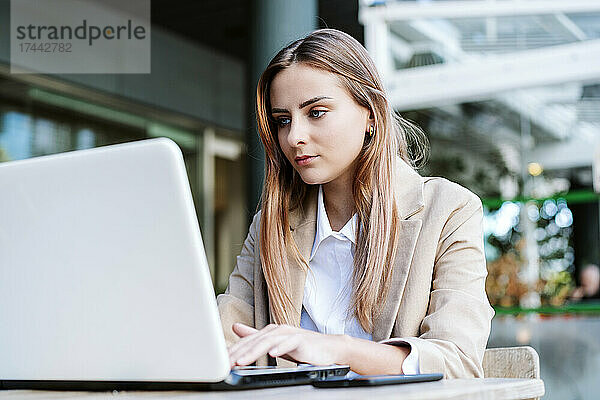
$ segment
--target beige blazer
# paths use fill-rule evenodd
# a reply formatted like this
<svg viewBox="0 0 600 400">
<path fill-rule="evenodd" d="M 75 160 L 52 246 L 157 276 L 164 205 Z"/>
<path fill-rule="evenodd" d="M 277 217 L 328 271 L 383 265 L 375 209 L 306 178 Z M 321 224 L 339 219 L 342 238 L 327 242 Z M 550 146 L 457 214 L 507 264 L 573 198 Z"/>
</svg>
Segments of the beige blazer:
<svg viewBox="0 0 600 400">
<path fill-rule="evenodd" d="M 487 273 L 483 248 L 482 221 L 482 207 L 480 199 L 468 190 L 443 178 L 422 177 L 402 160 L 399 167 L 398 207 L 401 220 L 398 253 L 394 263 L 391 288 L 380 315 L 374 320 L 373 340 L 414 346 L 418 349 L 420 373 L 442 372 L 446 378 L 471 377 L 483 377 L 482 361 L 490 330 L 490 324 L 494 313 L 485 294 L 485 280 Z M 267 289 L 260 261 L 258 240 L 261 215 L 259 211 L 254 218 L 225 293 L 217 298 L 223 328 L 228 345 L 238 340 L 231 327 L 234 322 L 241 322 L 260 329 L 273 321 L 269 311 Z M 317 186 L 309 191 L 302 208 L 291 212 L 290 226 L 294 240 L 305 259 L 309 258 L 316 232 Z M 306 276 L 306 271 L 290 256 L 291 296 L 297 310 L 301 310 Z M 258 365 L 273 365 L 276 361 L 265 355 L 258 361 Z M 301 315 L 299 311 L 295 316 L 294 324 L 299 327 Z M 285 364 L 285 360 L 276 359 L 277 364 Z"/>
</svg>

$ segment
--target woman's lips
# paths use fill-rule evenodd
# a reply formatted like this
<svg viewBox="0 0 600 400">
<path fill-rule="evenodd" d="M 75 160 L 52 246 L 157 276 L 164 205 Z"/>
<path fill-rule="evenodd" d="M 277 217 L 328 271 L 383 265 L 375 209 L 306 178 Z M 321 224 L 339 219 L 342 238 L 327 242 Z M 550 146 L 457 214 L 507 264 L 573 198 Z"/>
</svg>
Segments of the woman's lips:
<svg viewBox="0 0 600 400">
<path fill-rule="evenodd" d="M 304 157 L 295 159 L 296 162 L 298 166 L 305 166 L 309 164 L 315 159 L 319 156 L 307 156 L 309 157 Z"/>
</svg>

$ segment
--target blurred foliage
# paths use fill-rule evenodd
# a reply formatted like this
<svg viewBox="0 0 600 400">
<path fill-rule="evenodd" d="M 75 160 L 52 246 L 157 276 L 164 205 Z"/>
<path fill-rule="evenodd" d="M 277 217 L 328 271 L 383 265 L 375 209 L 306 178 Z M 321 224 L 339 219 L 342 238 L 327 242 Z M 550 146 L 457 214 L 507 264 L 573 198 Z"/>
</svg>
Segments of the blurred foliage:
<svg viewBox="0 0 600 400">
<path fill-rule="evenodd" d="M 494 236 L 490 236 L 491 241 L 496 243 L 503 250 L 502 255 L 495 260 L 487 263 L 488 275 L 486 281 L 486 291 L 491 304 L 505 307 L 518 306 L 522 297 L 528 292 L 528 287 L 520 281 L 518 274 L 523 263 L 521 252 L 524 242 L 517 233 L 514 237 L 517 241 L 514 246 L 510 245 L 510 239 L 506 241 L 502 241 Z"/>
<path fill-rule="evenodd" d="M 543 284 L 543 288 L 541 292 L 542 300 L 542 304 L 546 305 L 559 306 L 563 305 L 570 295 L 574 288 L 574 282 L 571 274 L 566 270 L 564 271 L 556 272 L 551 274 L 548 280 L 542 280 Z"/>
<path fill-rule="evenodd" d="M 565 304 L 574 287 L 573 271 L 574 267 L 574 251 L 572 245 L 572 216 L 565 199 L 542 199 L 524 204 L 520 202 L 519 214 L 514 219 L 506 232 L 497 233 L 493 232 L 486 237 L 486 253 L 498 255 L 487 259 L 488 277 L 486 281 L 486 290 L 490 301 L 494 306 L 509 307 L 519 306 L 531 290 L 540 294 L 541 305 L 560 306 Z M 537 282 L 530 287 L 520 279 L 519 275 L 526 263 L 525 251 L 524 222 L 534 224 L 535 228 L 531 234 L 535 236 L 540 273 Z M 491 214 L 498 211 L 487 212 Z"/>
</svg>

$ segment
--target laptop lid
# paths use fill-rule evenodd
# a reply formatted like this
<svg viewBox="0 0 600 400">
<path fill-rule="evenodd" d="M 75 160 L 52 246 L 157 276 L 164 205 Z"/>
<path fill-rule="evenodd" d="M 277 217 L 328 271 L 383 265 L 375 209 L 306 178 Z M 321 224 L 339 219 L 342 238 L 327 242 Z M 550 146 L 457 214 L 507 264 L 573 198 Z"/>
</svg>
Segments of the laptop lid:
<svg viewBox="0 0 600 400">
<path fill-rule="evenodd" d="M 229 372 L 229 361 L 194 206 L 181 151 L 172 140 L 161 138 L 4 163 L 0 166 L 0 380 L 22 380 L 212 382 L 221 381 Z"/>
</svg>

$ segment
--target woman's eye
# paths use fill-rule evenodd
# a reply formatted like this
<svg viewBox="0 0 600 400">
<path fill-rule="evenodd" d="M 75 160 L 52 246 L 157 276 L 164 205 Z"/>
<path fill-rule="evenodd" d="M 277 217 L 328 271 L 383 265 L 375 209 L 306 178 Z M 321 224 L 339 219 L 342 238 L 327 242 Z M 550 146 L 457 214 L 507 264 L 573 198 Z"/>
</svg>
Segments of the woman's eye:
<svg viewBox="0 0 600 400">
<path fill-rule="evenodd" d="M 309 115 L 316 118 L 319 118 L 327 112 L 328 111 L 322 110 L 310 110 Z"/>
<path fill-rule="evenodd" d="M 280 127 L 285 127 L 288 123 L 289 125 L 289 118 L 285 117 L 282 117 L 277 119 L 277 125 Z"/>
<path fill-rule="evenodd" d="M 291 119 L 288 117 L 279 117 L 276 121 L 278 127 L 282 128 L 288 125 L 289 124 Z M 323 116 L 327 111 L 325 110 L 310 110 L 309 113 L 308 113 L 310 117 L 315 118 L 319 118 Z"/>
</svg>

